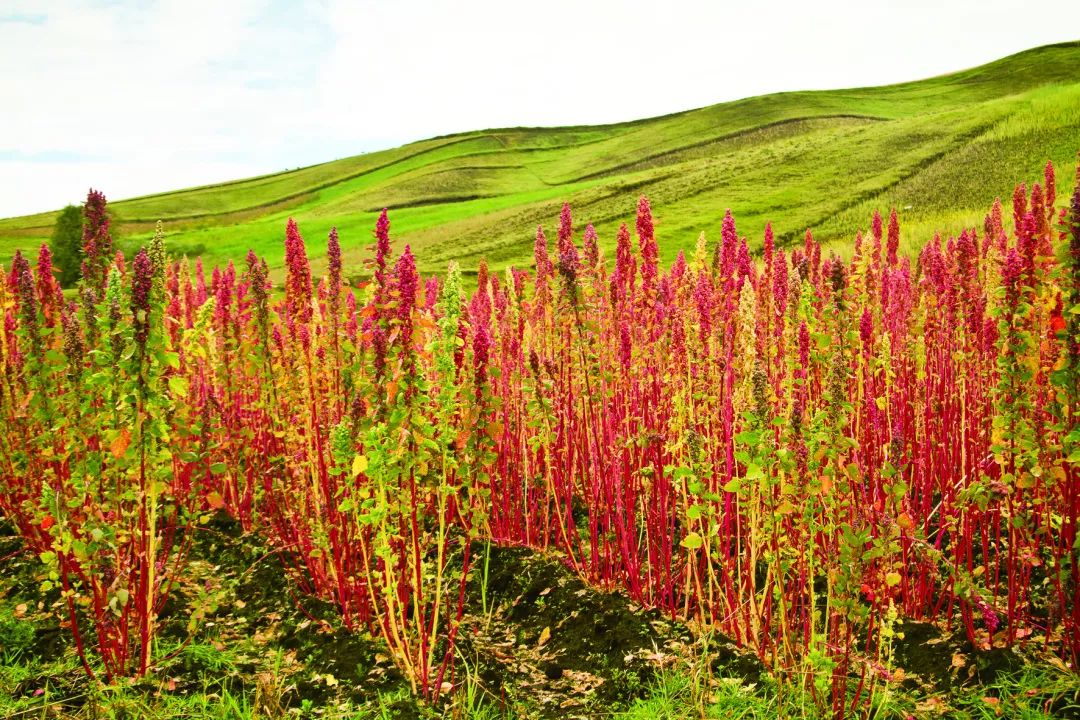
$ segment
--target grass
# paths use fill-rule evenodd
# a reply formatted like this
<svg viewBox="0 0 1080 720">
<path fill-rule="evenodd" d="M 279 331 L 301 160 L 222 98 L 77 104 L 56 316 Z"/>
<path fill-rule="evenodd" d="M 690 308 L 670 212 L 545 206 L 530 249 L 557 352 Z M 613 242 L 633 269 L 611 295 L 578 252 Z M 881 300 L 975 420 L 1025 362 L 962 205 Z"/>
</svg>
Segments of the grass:
<svg viewBox="0 0 1080 720">
<path fill-rule="evenodd" d="M 775 228 L 781 241 L 799 239 L 807 226 L 822 240 L 844 239 L 868 224 L 872 209 L 900 208 L 903 229 L 956 231 L 981 222 L 983 209 L 997 197 L 1010 198 L 1012 177 L 1039 177 L 1048 158 L 1068 178 L 1080 141 L 1080 41 L 1032 49 L 973 69 L 914 82 L 872 88 L 771 94 L 640 121 L 592 127 L 494 129 L 441 137 L 283 173 L 126 200 L 111 205 L 121 223 L 122 246 L 131 250 L 148 238 L 155 220 L 164 219 L 171 247 L 214 264 L 240 260 L 250 247 L 266 257 L 280 279 L 285 218 L 296 217 L 315 254 L 332 225 L 339 227 L 348 270 L 360 275 L 378 209 L 391 206 L 395 241 L 411 243 L 425 263 L 421 272 L 441 272 L 452 258 L 471 268 L 485 257 L 494 268 L 530 264 L 535 225 L 553 225 L 564 200 L 596 224 L 603 245 L 610 251 L 619 221 L 632 216 L 637 194 L 648 194 L 658 221 L 663 262 L 692 247 L 700 227 L 718 227 L 726 207 L 740 218 L 740 231 L 756 242 L 769 220 L 782 216 L 789 225 Z M 7 262 L 17 248 L 34 249 L 50 232 L 57 212 L 0 220 L 0 262 Z M 852 202 L 850 186 L 859 188 Z"/>
<path fill-rule="evenodd" d="M 1077 716 L 1080 706 L 1074 701 L 1061 702 L 1077 692 L 1067 687 L 1070 679 L 1039 671 L 1028 671 L 1001 679 L 992 686 L 969 690 L 951 698 L 900 695 L 871 711 L 874 718 L 952 718 L 956 720 L 989 720 L 1008 717 L 1013 720 L 1052 720 Z M 683 720 L 687 718 L 706 718 L 710 720 L 753 720 L 782 717 L 822 720 L 826 719 L 808 699 L 779 699 L 767 688 L 753 687 L 734 681 L 718 680 L 705 700 L 695 696 L 689 676 L 671 671 L 658 680 L 648 698 L 638 701 L 625 712 L 609 715 L 620 720 Z M 126 688 L 100 689 L 83 699 L 86 705 L 77 717 L 118 720 L 122 718 L 143 718 L 150 720 L 197 718 L 216 720 L 251 720 L 268 716 L 254 707 L 249 696 L 209 683 L 199 691 L 183 696 Z M 360 707 L 347 703 L 335 708 L 299 707 L 287 717 L 315 717 L 342 720 L 388 720 L 399 716 L 396 705 L 405 698 L 388 695 L 372 706 Z M 62 700 L 62 696 L 52 696 L 45 683 L 46 692 L 32 702 L 0 702 L 0 709 L 9 718 L 57 717 L 49 711 Z M 519 717 L 512 712 L 504 714 L 490 706 L 464 703 L 440 717 L 451 719 L 494 720 Z M 12 667 L 4 667 L 0 681 L 9 680 L 16 674 Z M 430 713 L 432 720 L 441 714 Z"/>
<path fill-rule="evenodd" d="M 952 720 L 988 720 L 1002 718 L 1013 720 L 1051 720 L 1080 717 L 1080 692 L 1073 674 L 1047 666 L 1031 666 L 1019 672 L 1003 675 L 990 684 L 965 687 L 950 695 L 924 695 L 895 688 L 889 695 L 876 698 L 868 717 L 882 720 L 916 718 L 948 718 Z M 731 720 L 751 720 L 782 717 L 809 720 L 826 720 L 828 715 L 817 709 L 808 697 L 778 697 L 769 683 L 759 686 L 750 686 L 731 679 L 716 679 L 706 695 L 697 691 L 687 673 L 669 671 L 658 678 L 648 697 L 638 701 L 626 712 L 618 716 L 622 720 L 681 720 L 685 718 L 701 718 Z"/>
</svg>

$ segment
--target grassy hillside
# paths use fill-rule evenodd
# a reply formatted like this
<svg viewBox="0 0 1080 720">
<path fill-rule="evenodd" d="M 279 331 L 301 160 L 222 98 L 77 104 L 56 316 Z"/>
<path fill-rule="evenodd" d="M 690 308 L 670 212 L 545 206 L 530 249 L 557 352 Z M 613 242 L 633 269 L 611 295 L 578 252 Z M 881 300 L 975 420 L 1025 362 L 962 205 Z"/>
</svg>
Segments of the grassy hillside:
<svg viewBox="0 0 1080 720">
<path fill-rule="evenodd" d="M 735 211 L 740 232 L 756 240 L 770 219 L 781 239 L 796 239 L 809 226 L 820 239 L 846 238 L 867 225 L 873 208 L 899 208 L 904 236 L 921 239 L 934 229 L 953 231 L 979 222 L 993 197 L 1009 198 L 1013 177 L 1038 178 L 1047 159 L 1059 166 L 1059 177 L 1070 178 L 1080 144 L 1080 41 L 1029 50 L 977 68 L 921 81 L 873 88 L 771 94 L 636 122 L 592 127 L 494 129 L 441 137 L 288 172 L 113 203 L 127 245 L 138 244 L 162 218 L 175 251 L 201 255 L 210 264 L 241 259 L 250 246 L 281 268 L 285 219 L 296 216 L 314 258 L 332 224 L 339 227 L 347 262 L 359 271 L 379 208 L 390 206 L 394 240 L 411 243 L 425 272 L 439 272 L 451 258 L 471 267 L 484 257 L 495 267 L 529 263 L 536 224 L 555 225 L 561 202 L 570 201 L 577 219 L 594 222 L 606 248 L 612 247 L 618 222 L 631 219 L 639 193 L 651 198 L 665 261 L 692 247 L 701 229 L 716 237 L 725 208 Z M 56 212 L 0 220 L 0 262 L 6 262 L 17 248 L 36 247 L 50 232 Z"/>
</svg>

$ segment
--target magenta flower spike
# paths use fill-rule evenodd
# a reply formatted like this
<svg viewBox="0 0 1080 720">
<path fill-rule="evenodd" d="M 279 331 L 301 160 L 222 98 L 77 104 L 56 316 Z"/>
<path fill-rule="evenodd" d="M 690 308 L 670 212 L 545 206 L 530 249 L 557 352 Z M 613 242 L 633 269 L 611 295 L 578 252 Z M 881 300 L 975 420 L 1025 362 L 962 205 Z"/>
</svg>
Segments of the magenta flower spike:
<svg viewBox="0 0 1080 720">
<path fill-rule="evenodd" d="M 616 267 L 613 282 L 617 287 L 620 298 L 624 300 L 630 295 L 636 271 L 629 233 L 627 226 L 624 222 L 620 227 L 617 234 L 616 259 Z"/>
<path fill-rule="evenodd" d="M 773 298 L 776 318 L 781 321 L 786 313 L 789 292 L 788 269 L 786 254 L 782 248 L 776 254 L 774 261 Z M 781 322 L 779 328 L 783 326 Z"/>
<path fill-rule="evenodd" d="M 285 292 L 286 292 L 286 306 L 290 317 L 301 323 L 308 323 L 312 315 L 312 281 L 310 268 L 304 243 L 294 219 L 289 218 L 286 229 L 285 258 L 287 273 Z"/>
<path fill-rule="evenodd" d="M 699 318 L 700 335 L 705 342 L 710 335 L 712 328 L 712 319 L 714 300 L 714 289 L 711 275 L 705 270 L 699 271 L 693 295 Z"/>
<path fill-rule="evenodd" d="M 648 296 L 655 288 L 658 274 L 658 248 L 654 233 L 654 227 L 650 204 L 644 195 L 639 199 L 636 224 L 639 241 L 639 250 L 642 258 L 640 270 L 642 281 L 642 287 Z"/>
<path fill-rule="evenodd" d="M 145 248 L 141 248 L 134 258 L 133 268 L 131 307 L 133 321 L 135 341 L 140 348 L 145 347 L 149 332 L 150 316 L 150 298 L 153 282 L 153 264 Z"/>
<path fill-rule="evenodd" d="M 337 229 L 334 225 L 329 233 L 327 245 L 328 281 L 327 291 L 331 300 L 335 305 L 342 288 L 342 261 L 341 248 Z"/>
<path fill-rule="evenodd" d="M 583 251 L 585 267 L 589 271 L 595 271 L 599 262 L 599 251 L 596 232 L 592 224 L 588 224 L 584 232 L 583 239 Z"/>
<path fill-rule="evenodd" d="M 577 249 L 573 242 L 568 242 L 559 254 L 558 263 L 558 269 L 563 285 L 563 289 L 572 306 L 576 306 L 577 300 L 577 283 L 581 265 Z"/>
<path fill-rule="evenodd" d="M 1048 222 L 1049 224 L 1053 224 L 1055 215 L 1056 193 L 1056 183 L 1055 170 L 1051 161 L 1047 161 L 1044 170 L 1044 196 Z"/>
<path fill-rule="evenodd" d="M 873 354 L 873 314 L 869 308 L 865 308 L 860 319 L 859 329 L 864 355 L 868 357 Z"/>
<path fill-rule="evenodd" d="M 619 354 L 620 362 L 623 368 L 628 371 L 631 365 L 632 341 L 632 336 L 628 320 L 624 318 L 621 322 L 619 328 Z"/>
<path fill-rule="evenodd" d="M 887 267 L 895 267 L 898 261 L 898 256 L 899 238 L 900 232 L 897 214 L 894 208 L 890 213 L 887 238 Z"/>
<path fill-rule="evenodd" d="M 440 284 L 437 276 L 430 276 L 425 281 L 424 309 L 429 313 L 434 312 L 440 291 Z"/>
<path fill-rule="evenodd" d="M 560 217 L 560 223 L 558 231 L 556 249 L 559 256 L 562 256 L 573 243 L 573 232 L 571 212 L 569 204 L 564 203 L 561 210 Z"/>
<path fill-rule="evenodd" d="M 1027 213 L 1027 189 L 1025 184 L 1021 183 L 1015 187 L 1013 197 L 1013 207 L 1014 229 L 1015 234 L 1019 237 L 1024 230 L 1024 219 Z"/>
<path fill-rule="evenodd" d="M 63 304 L 63 297 L 60 287 L 53 274 L 52 254 L 47 243 L 42 243 L 39 250 L 38 259 L 35 271 L 36 277 L 36 288 L 46 326 L 55 326 L 59 311 Z"/>
<path fill-rule="evenodd" d="M 771 222 L 767 222 L 764 233 L 763 250 L 763 261 L 767 270 L 771 268 L 775 247 L 774 233 Z"/>
<path fill-rule="evenodd" d="M 740 289 L 745 281 L 749 280 L 752 287 L 756 287 L 756 279 L 755 268 L 750 256 L 748 244 L 745 238 L 740 238 L 739 244 L 736 253 L 736 258 L 735 262 L 738 281 L 737 285 Z"/>
<path fill-rule="evenodd" d="M 548 243 L 545 235 L 543 231 L 542 226 L 538 225 L 536 231 L 534 246 L 534 258 L 536 269 L 537 282 L 550 277 L 554 269 L 548 250 Z"/>
<path fill-rule="evenodd" d="M 37 312 L 38 306 L 33 277 L 29 264 L 21 252 L 17 250 L 12 262 L 12 267 L 9 279 L 10 286 L 15 292 L 19 300 L 19 308 L 22 315 L 24 325 L 36 333 L 37 329 Z"/>
<path fill-rule="evenodd" d="M 394 270 L 397 293 L 397 301 L 396 318 L 399 324 L 401 346 L 404 351 L 411 354 L 413 350 L 412 345 L 413 325 L 412 316 L 416 303 L 419 281 L 414 258 L 410 246 L 406 245 L 404 250 L 399 257 Z"/>
<path fill-rule="evenodd" d="M 109 270 L 109 266 L 114 250 L 111 235 L 109 231 L 110 220 L 106 208 L 106 200 L 103 193 L 90 189 L 83 210 L 84 217 L 82 242 L 84 259 L 82 265 L 82 274 L 84 279 L 95 293 L 99 301 L 103 295 Z"/>
<path fill-rule="evenodd" d="M 384 207 L 377 221 L 375 230 L 376 240 L 376 252 L 374 277 L 376 284 L 377 302 L 383 302 L 383 293 L 387 283 L 386 270 L 392 252 L 389 234 L 390 224 L 388 217 L 388 210 Z"/>
<path fill-rule="evenodd" d="M 734 277 L 736 253 L 738 240 L 735 221 L 730 209 L 726 209 L 722 224 L 719 271 L 719 276 L 725 284 L 729 284 Z"/>
</svg>

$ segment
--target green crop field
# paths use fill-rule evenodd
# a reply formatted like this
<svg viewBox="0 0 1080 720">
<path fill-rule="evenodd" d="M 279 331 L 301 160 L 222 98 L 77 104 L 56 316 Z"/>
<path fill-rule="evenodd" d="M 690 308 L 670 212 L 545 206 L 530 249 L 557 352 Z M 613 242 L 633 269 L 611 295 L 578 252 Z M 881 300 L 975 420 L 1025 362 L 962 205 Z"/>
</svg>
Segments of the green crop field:
<svg viewBox="0 0 1080 720">
<path fill-rule="evenodd" d="M 617 223 L 632 217 L 637 194 L 649 196 L 657 219 L 662 261 L 671 261 L 680 249 L 692 249 L 700 227 L 718 237 L 723 210 L 730 207 L 740 220 L 739 232 L 758 244 L 766 221 L 784 219 L 775 229 L 781 242 L 795 239 L 810 227 L 820 241 L 847 238 L 867 224 L 873 208 L 898 208 L 906 244 L 935 230 L 954 232 L 979 222 L 994 197 L 1010 198 L 1013 178 L 1036 177 L 1050 159 L 1067 178 L 1080 142 L 1080 41 L 1032 49 L 977 68 L 916 82 L 869 88 L 766 95 L 645 120 L 595 127 L 493 129 L 441 137 L 282 173 L 111 203 L 121 223 L 122 246 L 132 250 L 149 237 L 155 220 L 164 220 L 170 247 L 216 265 L 241 258 L 250 247 L 267 257 L 274 275 L 281 275 L 285 220 L 295 216 L 316 257 L 332 224 L 340 229 L 347 271 L 359 275 L 379 209 L 390 207 L 395 241 L 411 243 L 425 273 L 442 272 L 451 258 L 472 269 L 484 257 L 494 268 L 530 263 L 536 224 L 554 225 L 562 202 L 571 202 L 577 217 L 595 224 L 604 249 L 613 248 Z M 0 220 L 0 262 L 7 262 L 17 248 L 33 248 L 49 235 L 56 212 Z"/>
</svg>

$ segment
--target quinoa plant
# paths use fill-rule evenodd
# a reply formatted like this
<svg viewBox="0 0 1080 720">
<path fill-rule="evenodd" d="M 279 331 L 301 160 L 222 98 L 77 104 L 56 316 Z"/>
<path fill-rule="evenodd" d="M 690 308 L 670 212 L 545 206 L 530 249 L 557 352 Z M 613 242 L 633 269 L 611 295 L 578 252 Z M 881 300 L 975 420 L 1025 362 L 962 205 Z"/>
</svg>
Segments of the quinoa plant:
<svg viewBox="0 0 1080 720">
<path fill-rule="evenodd" d="M 188 461 L 190 408 L 185 402 L 189 380 L 178 373 L 180 357 L 170 345 L 163 320 L 165 257 L 159 243 L 136 254 L 127 273 L 106 257 L 109 246 L 103 196 L 92 192 L 87 203 L 87 249 L 82 286 L 87 303 L 81 320 L 73 304 L 65 305 L 52 280 L 47 255 L 43 251 L 36 286 L 29 283 L 28 269 L 16 258 L 18 304 L 22 319 L 11 340 L 33 352 L 20 355 L 20 364 L 8 364 L 9 375 L 21 389 L 21 399 L 5 395 L 6 428 L 2 447 L 4 474 L 0 507 L 19 526 L 29 547 L 39 555 L 49 574 L 40 591 L 59 592 L 74 641 L 87 673 L 107 681 L 146 674 L 152 661 L 158 616 L 185 564 L 193 519 L 192 463 Z"/>
</svg>

